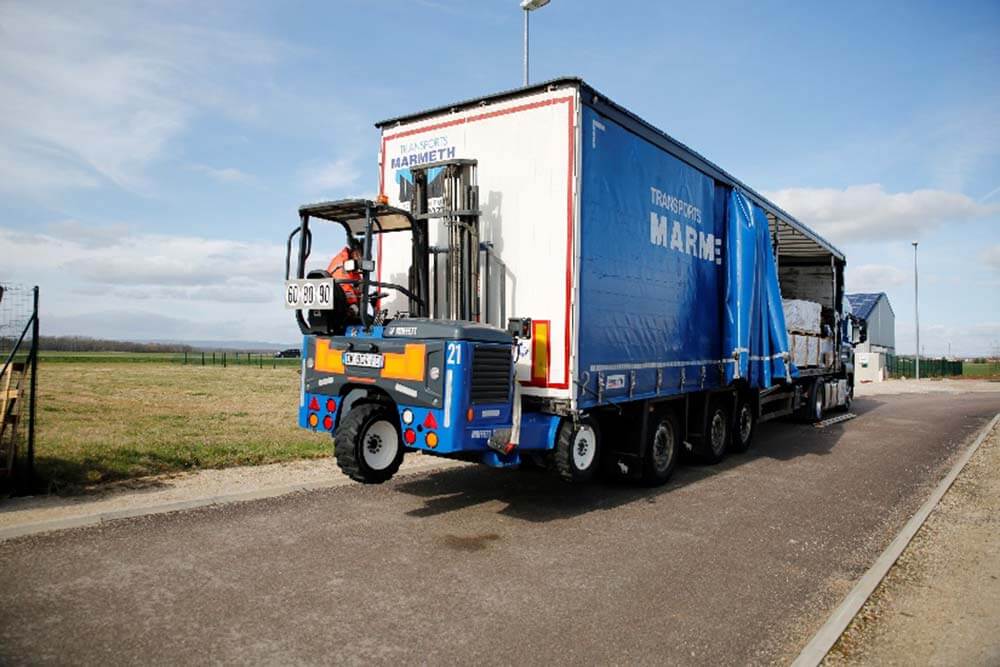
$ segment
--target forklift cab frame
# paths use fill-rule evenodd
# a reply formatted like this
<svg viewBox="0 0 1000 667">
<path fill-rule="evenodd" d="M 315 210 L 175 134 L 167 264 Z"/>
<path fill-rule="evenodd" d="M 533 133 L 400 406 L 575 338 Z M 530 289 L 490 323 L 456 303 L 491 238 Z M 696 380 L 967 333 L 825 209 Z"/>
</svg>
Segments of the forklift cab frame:
<svg viewBox="0 0 1000 667">
<path fill-rule="evenodd" d="M 335 278 L 335 299 L 342 296 L 339 284 L 356 284 L 360 293 L 360 320 L 367 330 L 375 324 L 376 315 L 369 313 L 369 307 L 377 303 L 379 296 L 370 293 L 371 288 L 396 290 L 408 298 L 411 316 L 427 317 L 429 300 L 428 275 L 429 271 L 427 221 L 415 219 L 409 212 L 383 203 L 364 199 L 345 199 L 305 205 L 299 208 L 300 224 L 289 235 L 286 246 L 285 280 L 291 279 L 292 245 L 298 235 L 298 245 L 295 278 L 318 277 L 328 278 L 326 271 L 312 271 L 306 277 L 305 266 L 312 250 L 312 232 L 309 225 L 311 217 L 340 224 L 348 238 L 361 239 L 363 257 L 359 265 L 361 279 Z M 373 235 L 398 231 L 412 231 L 412 261 L 408 287 L 371 278 L 375 267 L 372 255 Z M 311 311 L 308 321 L 302 310 L 296 310 L 296 320 L 302 333 L 332 335 L 342 333 L 342 324 L 321 316 L 325 311 Z"/>
</svg>

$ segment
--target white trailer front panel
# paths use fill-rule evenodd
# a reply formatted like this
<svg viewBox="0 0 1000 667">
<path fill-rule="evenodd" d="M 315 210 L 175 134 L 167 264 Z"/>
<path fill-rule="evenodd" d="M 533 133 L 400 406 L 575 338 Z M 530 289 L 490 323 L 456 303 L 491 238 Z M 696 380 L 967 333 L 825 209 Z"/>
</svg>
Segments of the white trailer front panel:
<svg viewBox="0 0 1000 667">
<path fill-rule="evenodd" d="M 522 345 L 516 370 L 524 394 L 569 399 L 572 387 L 574 249 L 577 214 L 576 177 L 578 92 L 573 85 L 461 111 L 444 113 L 383 128 L 380 156 L 380 190 L 393 205 L 409 210 L 412 191 L 411 167 L 452 159 L 477 159 L 480 208 L 480 242 L 491 244 L 494 253 L 506 267 L 493 266 L 488 287 L 481 284 L 480 297 L 486 302 L 484 288 L 490 289 L 488 312 L 484 310 L 482 320 L 503 327 L 499 294 L 503 285 L 506 317 L 533 318 L 534 339 Z M 379 279 L 406 285 L 410 256 L 410 233 L 384 234 L 378 252 Z M 447 237 L 442 220 L 430 220 L 429 235 L 431 246 L 446 247 Z M 406 300 L 397 295 L 381 305 L 391 313 L 407 309 Z M 437 293 L 443 297 L 444 256 L 439 258 L 441 276 L 430 276 L 438 285 Z"/>
</svg>

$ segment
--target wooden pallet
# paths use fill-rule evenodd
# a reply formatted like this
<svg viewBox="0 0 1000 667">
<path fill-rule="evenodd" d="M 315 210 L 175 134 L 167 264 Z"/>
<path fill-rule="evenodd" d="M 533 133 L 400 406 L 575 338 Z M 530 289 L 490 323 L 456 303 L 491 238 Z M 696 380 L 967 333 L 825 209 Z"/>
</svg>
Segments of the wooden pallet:
<svg viewBox="0 0 1000 667">
<path fill-rule="evenodd" d="M 17 451 L 18 439 L 18 432 L 17 425 L 22 402 L 21 397 L 22 391 L 21 386 L 25 370 L 25 363 L 11 363 L 0 379 L 0 435 L 0 475 L 8 475 L 12 472 Z"/>
</svg>

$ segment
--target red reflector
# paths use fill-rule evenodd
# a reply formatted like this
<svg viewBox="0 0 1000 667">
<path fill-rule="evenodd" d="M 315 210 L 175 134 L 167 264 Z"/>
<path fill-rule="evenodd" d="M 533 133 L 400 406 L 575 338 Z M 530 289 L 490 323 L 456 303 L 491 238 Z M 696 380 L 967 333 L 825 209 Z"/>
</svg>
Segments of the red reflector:
<svg viewBox="0 0 1000 667">
<path fill-rule="evenodd" d="M 433 413 L 429 411 L 423 423 L 424 428 L 434 429 L 438 428 L 438 424 L 435 418 Z"/>
<path fill-rule="evenodd" d="M 404 432 L 404 439 L 407 444 L 413 444 L 416 439 L 416 433 L 411 429 L 406 429 Z"/>
<path fill-rule="evenodd" d="M 333 426 L 333 419 L 328 415 L 323 418 L 323 425 L 326 430 L 331 430 Z"/>
<path fill-rule="evenodd" d="M 335 400 L 329 397 L 326 402 L 326 408 L 327 412 L 334 412 L 337 406 Z"/>
<path fill-rule="evenodd" d="M 318 399 L 314 395 L 309 402 L 309 410 L 318 411 L 320 407 Z"/>
</svg>

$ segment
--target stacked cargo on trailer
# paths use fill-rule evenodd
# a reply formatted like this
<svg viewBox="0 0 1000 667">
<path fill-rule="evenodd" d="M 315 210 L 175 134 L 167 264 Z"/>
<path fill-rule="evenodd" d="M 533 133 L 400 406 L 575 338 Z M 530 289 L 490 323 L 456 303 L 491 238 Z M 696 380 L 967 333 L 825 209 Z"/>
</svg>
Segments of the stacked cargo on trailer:
<svg viewBox="0 0 1000 667">
<path fill-rule="evenodd" d="M 335 432 L 337 461 L 357 480 L 375 482 L 390 478 L 406 450 L 509 466 L 530 462 L 547 464 L 566 481 L 588 480 L 599 468 L 655 483 L 667 480 L 682 449 L 710 462 L 749 447 L 757 421 L 796 413 L 813 417 L 850 400 L 850 324 L 843 306 L 843 254 L 785 212 L 701 156 L 605 98 L 579 79 L 559 80 L 381 122 L 380 200 L 321 203 L 300 208 L 301 223 L 290 238 L 286 297 L 303 331 L 303 383 L 299 419 L 304 427 Z M 352 316 L 340 305 L 302 301 L 304 292 L 345 282 L 308 268 L 311 243 L 310 217 L 333 221 L 364 242 L 364 257 L 357 265 L 363 307 Z M 782 299 L 809 302 L 807 321 L 787 325 Z M 297 233 L 300 244 L 293 277 L 292 244 Z M 801 358 L 794 348 L 800 338 L 807 341 Z"/>
</svg>

